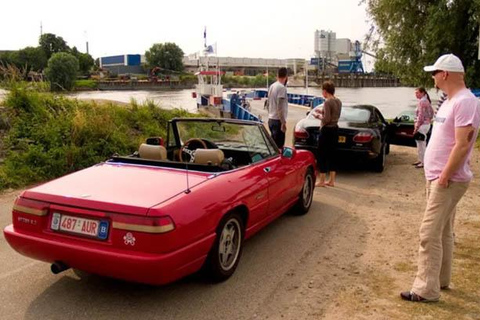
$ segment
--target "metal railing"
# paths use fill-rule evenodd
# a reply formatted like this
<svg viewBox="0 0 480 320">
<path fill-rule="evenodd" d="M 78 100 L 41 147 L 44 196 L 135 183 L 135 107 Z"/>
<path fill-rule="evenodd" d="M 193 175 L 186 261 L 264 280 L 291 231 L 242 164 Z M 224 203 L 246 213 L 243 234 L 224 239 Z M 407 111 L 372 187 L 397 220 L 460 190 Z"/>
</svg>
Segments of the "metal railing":
<svg viewBox="0 0 480 320">
<path fill-rule="evenodd" d="M 222 100 L 223 104 L 223 111 L 226 112 L 230 112 L 231 116 L 236 119 L 253 121 L 262 122 L 260 118 L 257 116 L 253 114 L 248 110 L 242 107 L 240 103 L 239 104 L 239 99 L 234 98 L 229 100 L 228 99 L 224 99 Z"/>
<path fill-rule="evenodd" d="M 324 102 L 324 98 L 311 95 L 299 94 L 287 93 L 288 102 L 294 104 L 305 106 L 307 106 L 311 108 L 315 108 L 316 107 Z M 267 90 L 255 90 L 254 95 L 256 97 L 261 98 L 265 98 L 269 95 Z"/>
</svg>

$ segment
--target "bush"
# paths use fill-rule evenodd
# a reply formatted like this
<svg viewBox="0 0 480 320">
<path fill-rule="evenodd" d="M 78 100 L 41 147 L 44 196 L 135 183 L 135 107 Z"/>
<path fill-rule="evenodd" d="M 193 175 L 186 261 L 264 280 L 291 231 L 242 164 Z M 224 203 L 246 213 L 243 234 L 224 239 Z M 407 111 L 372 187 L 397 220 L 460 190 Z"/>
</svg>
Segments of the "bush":
<svg viewBox="0 0 480 320">
<path fill-rule="evenodd" d="M 52 91 L 65 90 L 70 90 L 73 88 L 79 67 L 79 63 L 77 58 L 70 54 L 64 52 L 60 52 L 52 55 L 48 61 L 48 65 L 45 71 L 47 78 L 50 82 Z"/>
<path fill-rule="evenodd" d="M 115 153 L 126 155 L 135 152 L 142 141 L 151 136 L 166 136 L 167 121 L 173 117 L 192 116 L 185 110 L 162 110 L 151 101 L 139 106 L 134 100 L 129 106 L 119 106 L 112 103 L 100 104 L 75 100 L 62 96 L 33 91 L 21 86 L 11 89 L 5 100 L 6 111 L 9 122 L 9 129 L 4 140 L 6 153 L 3 165 L 0 166 L 0 189 L 21 187 L 26 185 L 51 179 L 85 168 L 107 159 Z"/>
</svg>

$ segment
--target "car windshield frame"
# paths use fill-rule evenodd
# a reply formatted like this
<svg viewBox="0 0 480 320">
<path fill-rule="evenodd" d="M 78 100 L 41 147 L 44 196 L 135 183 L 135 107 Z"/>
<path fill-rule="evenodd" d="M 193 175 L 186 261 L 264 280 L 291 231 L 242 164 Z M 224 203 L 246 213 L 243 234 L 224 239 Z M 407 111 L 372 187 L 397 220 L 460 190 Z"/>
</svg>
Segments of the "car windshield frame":
<svg viewBox="0 0 480 320">
<path fill-rule="evenodd" d="M 279 155 L 280 152 L 262 124 L 252 121 L 246 121 L 230 119 L 192 118 L 174 119 L 169 122 L 167 142 L 167 146 L 179 148 L 184 145 L 186 141 L 193 138 L 198 139 L 203 139 L 213 143 L 219 148 L 240 151 L 245 151 L 254 154 L 260 154 L 262 157 L 252 158 L 254 162 L 267 158 Z"/>
</svg>

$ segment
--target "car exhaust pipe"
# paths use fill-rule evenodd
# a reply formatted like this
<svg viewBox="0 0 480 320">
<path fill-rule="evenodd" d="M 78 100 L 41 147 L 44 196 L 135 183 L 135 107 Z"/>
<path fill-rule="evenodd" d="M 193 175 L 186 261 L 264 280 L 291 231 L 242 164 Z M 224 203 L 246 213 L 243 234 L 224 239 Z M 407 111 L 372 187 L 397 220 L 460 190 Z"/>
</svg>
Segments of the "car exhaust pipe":
<svg viewBox="0 0 480 320">
<path fill-rule="evenodd" d="M 51 266 L 51 272 L 54 274 L 58 274 L 64 271 L 69 269 L 70 267 L 64 263 L 60 261 L 55 261 Z"/>
</svg>

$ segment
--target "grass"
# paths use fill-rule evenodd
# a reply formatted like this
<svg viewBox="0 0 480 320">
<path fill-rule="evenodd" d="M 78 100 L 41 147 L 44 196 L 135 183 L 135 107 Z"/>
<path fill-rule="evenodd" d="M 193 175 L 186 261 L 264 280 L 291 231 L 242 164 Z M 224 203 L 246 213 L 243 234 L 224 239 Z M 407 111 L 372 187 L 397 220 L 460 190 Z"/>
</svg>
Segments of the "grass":
<svg viewBox="0 0 480 320">
<path fill-rule="evenodd" d="M 34 183 L 49 180 L 90 166 L 107 159 L 114 154 L 130 154 L 137 150 L 139 145 L 149 136 L 166 136 L 167 121 L 174 117 L 192 116 L 186 111 L 177 109 L 173 110 L 163 110 L 150 100 L 139 106 L 134 100 L 130 104 L 120 106 L 113 103 L 97 103 L 93 101 L 81 101 L 37 90 L 19 83 L 17 86 L 12 86 L 4 101 L 5 109 L 0 116 L 2 126 L 5 132 L 2 138 L 4 160 L 0 167 L 0 190 L 21 187 Z"/>
<path fill-rule="evenodd" d="M 480 222 L 469 222 L 462 225 L 462 236 L 457 238 L 457 242 L 454 253 L 454 260 L 452 280 L 453 289 L 442 291 L 441 300 L 437 303 L 427 304 L 403 302 L 399 302 L 395 311 L 397 315 L 401 314 L 411 319 L 429 318 L 450 320 L 451 319 L 480 319 L 480 273 L 477 271 L 480 264 L 480 236 L 478 232 L 480 228 Z"/>
<path fill-rule="evenodd" d="M 89 89 L 94 90 L 98 88 L 98 82 L 95 80 L 76 80 L 74 84 L 74 88 L 77 89 Z"/>
<path fill-rule="evenodd" d="M 392 272 L 398 274 L 398 272 L 414 274 L 417 265 L 409 263 L 396 263 L 393 267 L 394 271 L 371 267 L 361 273 L 361 277 L 355 277 L 348 280 L 349 286 L 340 289 L 337 298 L 334 302 L 338 309 L 337 316 L 341 313 L 340 318 L 348 319 L 352 318 L 361 319 L 367 318 L 380 319 L 433 319 L 437 320 L 466 319 L 480 319 L 480 274 L 478 270 L 480 263 L 480 221 L 468 221 L 458 226 L 457 240 L 454 255 L 454 260 L 452 280 L 453 289 L 442 291 L 440 302 L 436 303 L 413 303 L 401 300 L 391 284 L 395 282 L 396 276 L 391 276 Z"/>
</svg>

